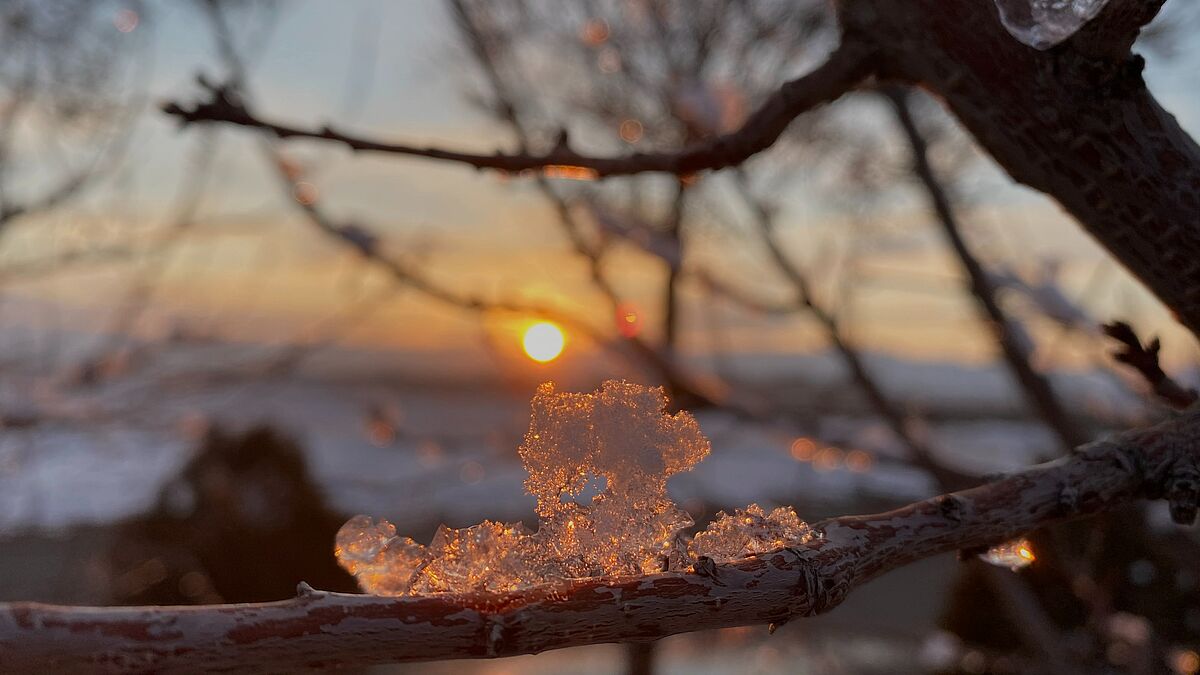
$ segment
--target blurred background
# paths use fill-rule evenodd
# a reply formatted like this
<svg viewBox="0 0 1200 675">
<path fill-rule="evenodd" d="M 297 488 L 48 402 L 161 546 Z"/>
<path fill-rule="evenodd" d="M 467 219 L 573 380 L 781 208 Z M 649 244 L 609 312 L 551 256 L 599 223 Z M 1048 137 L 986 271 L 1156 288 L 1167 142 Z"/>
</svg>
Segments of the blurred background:
<svg viewBox="0 0 1200 675">
<path fill-rule="evenodd" d="M 333 533 L 350 514 L 380 515 L 422 542 L 442 523 L 461 528 L 486 518 L 535 521 L 516 452 L 538 382 L 589 391 L 611 377 L 665 385 L 678 406 L 694 411 L 714 447 L 707 461 L 671 481 L 672 494 L 699 522 L 750 502 L 793 505 L 806 520 L 886 509 L 1061 454 L 1076 443 L 1165 414 L 1139 381 L 1114 364 L 1098 324 L 1118 318 L 1163 341 L 1162 364 L 1185 385 L 1200 384 L 1200 350 L 1160 305 L 1047 198 L 1012 183 L 928 95 L 883 87 L 862 90 L 795 122 L 778 145 L 737 170 L 678 178 L 656 175 L 592 182 L 566 171 L 511 176 L 209 124 L 182 126 L 159 107 L 206 100 L 209 85 L 226 87 L 264 119 L 464 150 L 548 151 L 566 133 L 574 149 L 599 154 L 676 149 L 734 129 L 777 85 L 818 65 L 838 40 L 827 3 L 817 0 L 504 0 L 297 2 L 258 0 L 5 0 L 0 10 L 0 599 L 84 604 L 211 603 L 289 598 L 299 580 L 334 591 L 355 589 L 331 558 Z M 1197 672 L 1200 668 L 1198 541 L 1153 505 L 1033 537 L 1037 563 L 1018 574 L 946 556 L 903 569 L 862 588 L 832 614 L 787 625 L 769 637 L 765 626 L 670 638 L 648 648 L 605 645 L 490 662 L 421 665 L 415 672 L 1035 672 L 1065 664 L 1082 672 Z M 1151 89 L 1193 134 L 1200 134 L 1198 8 L 1173 0 L 1139 43 Z M 949 196 L 956 217 L 938 219 L 927 206 L 934 191 Z M 928 160 L 934 182 L 912 171 Z"/>
</svg>

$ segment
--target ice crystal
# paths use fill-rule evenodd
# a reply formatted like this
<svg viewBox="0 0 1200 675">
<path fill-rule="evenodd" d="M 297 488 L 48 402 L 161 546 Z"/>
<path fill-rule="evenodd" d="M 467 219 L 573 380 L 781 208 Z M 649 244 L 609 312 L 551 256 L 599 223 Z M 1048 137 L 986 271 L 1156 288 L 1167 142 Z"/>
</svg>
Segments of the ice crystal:
<svg viewBox="0 0 1200 675">
<path fill-rule="evenodd" d="M 426 558 L 425 548 L 410 538 L 397 536 L 394 525 L 383 519 L 376 523 L 369 516 L 359 515 L 352 518 L 342 526 L 336 536 L 335 553 L 340 565 L 356 578 L 361 587 L 368 593 L 383 595 L 392 595 L 404 593 L 410 588 L 413 577 Z"/>
<path fill-rule="evenodd" d="M 510 524 L 485 521 L 478 525 L 462 529 L 452 529 L 441 525 L 429 546 L 427 563 L 419 569 L 412 580 L 411 589 L 413 593 L 430 593 L 463 590 L 501 591 L 515 589 L 534 577 L 527 567 L 521 548 L 530 533 L 522 524 Z"/>
<path fill-rule="evenodd" d="M 778 507 L 768 515 L 755 503 L 743 510 L 738 508 L 732 516 L 723 512 L 703 531 L 696 534 L 690 547 L 695 557 L 704 556 L 718 560 L 727 560 L 777 550 L 786 546 L 804 543 L 812 539 L 814 535 L 808 525 L 800 519 L 791 507 Z"/>
<path fill-rule="evenodd" d="M 557 392 L 552 384 L 541 384 L 532 402 L 530 427 L 518 452 L 529 475 L 524 487 L 537 499 L 538 530 L 532 533 L 522 525 L 488 521 L 465 529 L 440 528 L 428 548 L 398 535 L 390 523 L 356 515 L 338 532 L 335 553 L 340 564 L 356 577 L 364 592 L 391 595 L 478 591 L 503 592 L 558 580 L 600 576 L 640 575 L 688 567 L 693 560 L 681 533 L 694 524 L 692 518 L 669 498 L 666 490 L 668 477 L 691 468 L 708 454 L 710 445 L 690 413 L 667 414 L 667 399 L 663 389 L 610 380 L 595 394 Z M 811 538 L 809 529 L 790 508 L 779 508 L 767 516 L 756 504 L 720 519 L 694 539 L 695 554 L 724 559 L 772 550 Z M 588 504 L 576 501 L 587 485 L 604 484 Z"/>
<path fill-rule="evenodd" d="M 990 564 L 1002 567 L 1006 567 L 1013 571 L 1026 567 L 1033 563 L 1036 558 L 1029 540 L 1024 538 L 1019 538 L 990 548 L 979 556 L 984 561 Z"/>
<path fill-rule="evenodd" d="M 1068 39 L 1103 9 L 1109 0 L 995 0 L 1003 24 L 1010 34 L 1026 45 L 1042 50 L 1048 49 Z"/>
</svg>

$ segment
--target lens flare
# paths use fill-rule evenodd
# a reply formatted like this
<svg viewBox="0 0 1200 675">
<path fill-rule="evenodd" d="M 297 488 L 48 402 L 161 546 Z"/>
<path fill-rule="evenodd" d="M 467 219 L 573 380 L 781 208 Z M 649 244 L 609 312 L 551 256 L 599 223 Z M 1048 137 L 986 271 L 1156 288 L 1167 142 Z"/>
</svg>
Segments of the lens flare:
<svg viewBox="0 0 1200 675">
<path fill-rule="evenodd" d="M 531 359 L 540 363 L 550 362 L 560 356 L 565 344 L 565 337 L 561 329 L 556 324 L 544 321 L 532 324 L 525 331 L 523 337 L 523 349 Z"/>
</svg>

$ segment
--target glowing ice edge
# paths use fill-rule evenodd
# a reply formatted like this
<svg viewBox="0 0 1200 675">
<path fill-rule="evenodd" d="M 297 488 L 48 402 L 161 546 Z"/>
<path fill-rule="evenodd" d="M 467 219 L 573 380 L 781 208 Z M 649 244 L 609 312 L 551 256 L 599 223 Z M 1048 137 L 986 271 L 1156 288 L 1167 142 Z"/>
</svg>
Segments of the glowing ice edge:
<svg viewBox="0 0 1200 675">
<path fill-rule="evenodd" d="M 805 543 L 817 535 L 788 506 L 766 513 L 755 503 L 729 514 L 721 513 L 706 529 L 689 538 L 684 533 L 695 521 L 666 495 L 667 478 L 691 468 L 709 454 L 711 445 L 690 413 L 667 414 L 667 397 L 662 388 L 609 380 L 595 393 L 556 392 L 553 383 L 541 384 L 532 400 L 530 427 L 518 452 L 529 475 L 524 486 L 537 500 L 538 529 L 534 533 L 522 524 L 487 521 L 461 530 L 440 526 L 428 547 L 398 535 L 392 523 L 362 515 L 351 518 L 338 532 L 334 552 L 340 565 L 353 575 L 366 594 L 387 595 L 513 591 L 555 582 L 608 576 L 636 576 L 689 568 L 702 557 L 723 561 Z M 606 484 L 587 506 L 571 500 L 597 478 Z"/>
</svg>

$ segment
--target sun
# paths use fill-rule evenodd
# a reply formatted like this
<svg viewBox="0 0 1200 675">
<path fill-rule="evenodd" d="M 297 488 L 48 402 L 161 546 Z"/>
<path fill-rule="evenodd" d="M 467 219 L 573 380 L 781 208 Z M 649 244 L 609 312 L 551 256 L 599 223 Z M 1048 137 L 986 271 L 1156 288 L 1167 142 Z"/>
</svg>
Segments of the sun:
<svg viewBox="0 0 1200 675">
<path fill-rule="evenodd" d="M 523 348 L 527 355 L 536 362 L 544 363 L 554 360 L 562 353 L 565 343 L 565 338 L 561 328 L 552 322 L 542 321 L 530 325 L 523 333 Z"/>
</svg>

